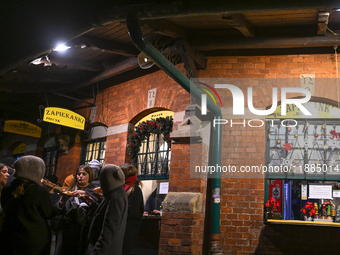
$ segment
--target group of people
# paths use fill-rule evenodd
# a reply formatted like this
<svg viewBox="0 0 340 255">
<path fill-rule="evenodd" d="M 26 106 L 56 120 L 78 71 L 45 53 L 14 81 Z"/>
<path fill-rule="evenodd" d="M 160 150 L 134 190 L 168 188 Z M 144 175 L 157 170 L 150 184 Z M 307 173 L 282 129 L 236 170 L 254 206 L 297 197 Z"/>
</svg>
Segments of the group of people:
<svg viewBox="0 0 340 255">
<path fill-rule="evenodd" d="M 24 156 L 15 161 L 14 166 L 15 170 L 14 179 L 8 187 L 2 188 L 5 184 L 9 175 L 6 165 L 0 164 L 0 191 L 3 222 L 0 233 L 0 254 L 4 255 L 11 254 L 50 254 L 51 242 L 51 230 L 56 236 L 55 255 L 68 254 L 130 254 L 137 238 L 144 210 L 144 205 L 140 182 L 137 178 L 137 169 L 130 164 L 124 164 L 120 166 L 109 164 L 103 166 L 96 160 L 91 161 L 89 165 L 82 165 L 78 167 L 66 190 L 61 193 L 57 203 L 53 202 L 54 187 L 49 190 L 40 183 L 45 174 L 45 165 L 43 160 L 35 156 Z M 101 194 L 96 191 L 101 189 Z"/>
</svg>

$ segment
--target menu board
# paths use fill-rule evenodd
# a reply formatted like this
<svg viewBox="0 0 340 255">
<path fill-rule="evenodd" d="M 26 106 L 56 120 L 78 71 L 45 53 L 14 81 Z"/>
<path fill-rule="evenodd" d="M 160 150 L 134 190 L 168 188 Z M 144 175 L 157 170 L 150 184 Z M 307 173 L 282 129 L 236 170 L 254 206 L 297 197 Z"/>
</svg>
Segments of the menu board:
<svg viewBox="0 0 340 255">
<path fill-rule="evenodd" d="M 332 185 L 309 185 L 309 199 L 332 199 Z"/>
</svg>

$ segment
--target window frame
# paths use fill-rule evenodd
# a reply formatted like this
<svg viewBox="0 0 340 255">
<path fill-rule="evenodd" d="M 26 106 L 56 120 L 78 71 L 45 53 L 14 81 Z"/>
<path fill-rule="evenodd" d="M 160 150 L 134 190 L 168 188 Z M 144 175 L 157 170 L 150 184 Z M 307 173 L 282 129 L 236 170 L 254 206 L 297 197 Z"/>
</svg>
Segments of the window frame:
<svg viewBox="0 0 340 255">
<path fill-rule="evenodd" d="M 105 137 L 101 138 L 100 138 L 84 141 L 83 140 L 81 151 L 81 155 L 79 163 L 81 165 L 85 165 L 89 163 L 92 159 L 97 159 L 100 163 L 104 164 L 105 163 L 106 145 L 107 138 Z M 94 147 L 92 145 L 91 156 L 87 156 L 88 149 L 87 151 L 87 149 L 89 144 L 91 144 L 93 145 L 97 143 L 99 143 L 99 149 L 94 151 L 98 151 L 97 156 L 98 157 L 93 157 Z M 101 153 L 103 150 L 103 157 L 101 157 Z"/>
</svg>

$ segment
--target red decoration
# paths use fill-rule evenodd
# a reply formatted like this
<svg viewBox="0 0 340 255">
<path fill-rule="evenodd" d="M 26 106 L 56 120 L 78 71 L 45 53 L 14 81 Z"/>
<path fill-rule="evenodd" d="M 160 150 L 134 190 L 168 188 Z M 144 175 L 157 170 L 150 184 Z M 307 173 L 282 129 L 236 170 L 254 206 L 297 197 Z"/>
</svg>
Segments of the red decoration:
<svg viewBox="0 0 340 255">
<path fill-rule="evenodd" d="M 313 203 L 311 202 L 307 202 L 305 206 L 305 207 L 300 210 L 304 215 L 305 216 L 310 217 L 314 217 L 316 213 L 316 211 Z"/>
<path fill-rule="evenodd" d="M 335 130 L 331 130 L 330 133 L 332 134 L 332 138 L 338 138 L 339 132 L 338 134 Z"/>
<path fill-rule="evenodd" d="M 292 145 L 290 143 L 286 143 L 284 144 L 282 149 L 284 149 L 288 151 L 290 151 L 292 149 Z"/>
<path fill-rule="evenodd" d="M 318 136 L 317 132 L 316 134 L 315 132 L 314 137 L 317 138 Z"/>
<path fill-rule="evenodd" d="M 280 206 L 278 201 L 273 197 L 271 197 L 267 202 L 265 206 L 267 212 L 276 212 L 278 210 Z"/>
<path fill-rule="evenodd" d="M 135 128 L 134 132 L 129 136 L 128 141 L 127 147 L 130 156 L 134 161 L 138 155 L 139 149 L 143 141 L 147 139 L 150 135 L 151 134 L 162 134 L 164 137 L 165 142 L 167 142 L 169 147 L 171 147 L 171 143 L 170 134 L 168 134 L 172 131 L 172 127 L 173 123 L 172 117 L 168 117 L 164 118 L 161 117 L 151 121 L 146 121 L 141 123 L 136 127 Z"/>
</svg>

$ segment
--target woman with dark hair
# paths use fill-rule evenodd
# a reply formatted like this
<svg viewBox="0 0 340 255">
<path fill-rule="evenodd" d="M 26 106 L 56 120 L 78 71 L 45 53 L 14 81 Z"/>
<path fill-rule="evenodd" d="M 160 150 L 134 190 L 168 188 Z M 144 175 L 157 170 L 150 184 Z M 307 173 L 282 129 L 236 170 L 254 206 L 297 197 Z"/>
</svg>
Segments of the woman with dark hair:
<svg viewBox="0 0 340 255">
<path fill-rule="evenodd" d="M 0 202 L 1 200 L 1 193 L 4 186 L 7 182 L 9 175 L 7 166 L 3 163 L 0 163 Z M 4 214 L 3 210 L 1 206 L 1 201 L 0 203 L 0 229 L 1 229 L 3 221 Z"/>
<path fill-rule="evenodd" d="M 142 184 L 140 180 L 137 180 L 137 169 L 131 164 L 126 163 L 120 166 L 120 167 L 124 173 L 125 179 L 124 190 L 126 191 L 128 199 L 128 212 L 126 228 L 124 237 L 123 246 L 123 255 L 130 255 L 137 239 L 141 224 L 144 208 L 144 204 L 142 192 L 141 190 Z"/>
<path fill-rule="evenodd" d="M 44 255 L 49 254 L 51 242 L 51 235 L 47 220 L 55 217 L 55 207 L 50 194 L 46 188 L 42 186 L 41 181 L 45 173 L 45 164 L 43 160 L 35 156 L 24 156 L 15 161 L 15 175 L 16 179 L 12 181 L 11 185 L 3 189 L 1 197 L 1 202 L 5 213 L 4 222 L 0 234 L 0 255 L 15 254 L 40 255 Z"/>
<path fill-rule="evenodd" d="M 56 204 L 60 211 L 61 216 L 57 238 L 56 251 L 56 255 L 63 254 L 73 254 L 71 255 L 81 254 L 82 250 L 80 245 L 83 238 L 87 233 L 83 233 L 81 229 L 86 228 L 88 221 L 87 214 L 91 209 L 92 203 L 89 201 L 94 201 L 87 198 L 93 197 L 93 190 L 96 186 L 90 183 L 94 180 L 94 173 L 91 167 L 84 165 L 78 166 L 78 168 L 70 185 L 65 192 L 61 193 L 60 201 Z"/>
</svg>

